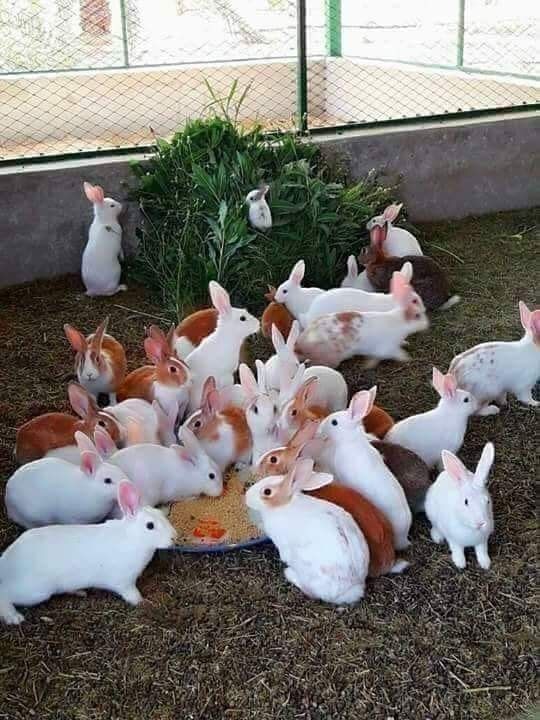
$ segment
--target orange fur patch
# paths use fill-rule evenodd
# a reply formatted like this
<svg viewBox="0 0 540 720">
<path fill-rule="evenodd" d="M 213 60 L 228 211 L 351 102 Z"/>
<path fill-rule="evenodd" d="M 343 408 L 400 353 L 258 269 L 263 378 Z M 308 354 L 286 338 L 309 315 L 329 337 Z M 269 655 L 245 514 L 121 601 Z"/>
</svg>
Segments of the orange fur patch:
<svg viewBox="0 0 540 720">
<path fill-rule="evenodd" d="M 202 340 L 213 332 L 217 328 L 218 312 L 215 308 L 207 308 L 195 312 L 186 317 L 179 323 L 175 330 L 175 337 L 185 337 L 195 346 L 199 345 Z"/>
<path fill-rule="evenodd" d="M 153 397 L 153 383 L 155 379 L 155 366 L 143 366 L 133 371 L 127 375 L 118 390 L 117 395 L 118 402 L 131 398 L 140 398 L 152 403 Z"/>
<path fill-rule="evenodd" d="M 271 339 L 272 325 L 276 326 L 285 339 L 288 337 L 292 324 L 294 320 L 294 316 L 289 312 L 285 305 L 275 302 L 271 302 L 264 311 L 261 320 L 261 326 L 263 335 Z"/>
<path fill-rule="evenodd" d="M 364 419 L 363 421 L 364 427 L 366 432 L 375 435 L 379 438 L 382 439 L 394 424 L 394 420 L 388 413 L 378 406 L 374 405 L 372 409 Z"/>
</svg>

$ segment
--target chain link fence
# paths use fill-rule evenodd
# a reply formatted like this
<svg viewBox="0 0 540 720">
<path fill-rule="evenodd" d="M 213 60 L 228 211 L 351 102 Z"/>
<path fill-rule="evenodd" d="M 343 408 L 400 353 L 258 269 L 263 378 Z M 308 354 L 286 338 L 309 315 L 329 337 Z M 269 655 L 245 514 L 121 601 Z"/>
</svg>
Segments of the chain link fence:
<svg viewBox="0 0 540 720">
<path fill-rule="evenodd" d="M 212 96 L 226 96 L 234 82 L 245 94 L 237 119 L 246 124 L 259 122 L 269 129 L 296 129 L 304 131 L 469 112 L 534 107 L 540 102 L 540 31 L 535 4 L 527 0 L 446 0 L 434 4 L 419 0 L 171 0 L 0 0 L 0 161 L 150 146 L 155 136 L 169 136 L 188 119 L 206 114 Z"/>
</svg>

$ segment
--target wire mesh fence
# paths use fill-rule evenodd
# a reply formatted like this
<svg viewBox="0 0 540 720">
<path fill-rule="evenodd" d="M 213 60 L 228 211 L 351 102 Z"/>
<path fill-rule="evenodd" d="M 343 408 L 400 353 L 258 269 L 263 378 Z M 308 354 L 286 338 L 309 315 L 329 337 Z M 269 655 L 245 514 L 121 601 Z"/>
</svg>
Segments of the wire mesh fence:
<svg viewBox="0 0 540 720">
<path fill-rule="evenodd" d="M 308 130 L 483 110 L 534 106 L 540 102 L 539 59 L 540 31 L 534 4 L 527 0 L 446 0 L 437 4 L 415 0 L 191 0 L 0 0 L 0 161 L 150 145 L 155 135 L 168 136 L 189 119 L 207 113 L 211 95 L 226 96 L 234 82 L 246 92 L 238 117 L 243 124 L 260 123 L 267 128 Z"/>
</svg>

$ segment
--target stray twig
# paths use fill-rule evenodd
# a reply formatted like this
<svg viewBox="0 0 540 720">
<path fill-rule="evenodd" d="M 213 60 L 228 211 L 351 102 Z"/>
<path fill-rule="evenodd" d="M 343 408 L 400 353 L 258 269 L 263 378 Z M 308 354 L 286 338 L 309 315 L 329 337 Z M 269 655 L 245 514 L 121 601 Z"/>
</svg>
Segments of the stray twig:
<svg viewBox="0 0 540 720">
<path fill-rule="evenodd" d="M 499 691 L 509 691 L 512 689 L 511 686 L 489 686 L 491 687 L 468 688 L 465 689 L 465 692 L 473 693 L 480 692 L 485 692 L 498 690 Z"/>
<path fill-rule="evenodd" d="M 465 262 L 462 258 L 458 256 L 454 253 L 447 249 L 434 243 L 429 243 L 429 245 L 441 251 L 442 252 L 446 253 L 454 258 L 463 265 Z"/>
<path fill-rule="evenodd" d="M 119 304 L 116 304 L 113 306 L 135 314 L 137 315 L 149 317 L 162 321 L 166 323 L 170 323 L 170 319 L 159 316 L 149 313 L 133 309 Z"/>
</svg>

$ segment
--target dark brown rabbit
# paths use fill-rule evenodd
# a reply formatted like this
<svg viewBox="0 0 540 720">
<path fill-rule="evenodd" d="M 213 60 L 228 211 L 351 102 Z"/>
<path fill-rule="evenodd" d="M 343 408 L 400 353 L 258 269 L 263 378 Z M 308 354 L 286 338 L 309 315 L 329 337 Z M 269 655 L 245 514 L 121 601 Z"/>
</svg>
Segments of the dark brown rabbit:
<svg viewBox="0 0 540 720">
<path fill-rule="evenodd" d="M 402 487 L 404 491 L 411 510 L 417 513 L 423 510 L 425 495 L 431 483 L 430 471 L 427 465 L 412 451 L 396 444 L 384 441 L 373 441 L 372 445 L 381 455 L 385 463 Z"/>
<path fill-rule="evenodd" d="M 431 310 L 438 308 L 446 309 L 459 302 L 460 296 L 450 294 L 448 279 L 445 272 L 432 258 L 425 256 L 409 256 L 399 257 L 385 255 L 378 241 L 373 239 L 371 245 L 365 248 L 358 257 L 359 263 L 363 265 L 366 269 L 368 279 L 378 291 L 388 292 L 393 272 L 400 270 L 405 263 L 410 263 L 413 271 L 410 283 L 423 300 L 426 309 Z"/>
</svg>

